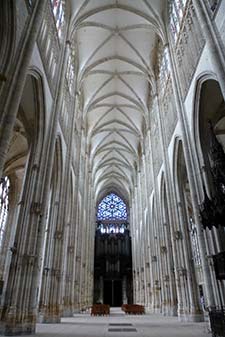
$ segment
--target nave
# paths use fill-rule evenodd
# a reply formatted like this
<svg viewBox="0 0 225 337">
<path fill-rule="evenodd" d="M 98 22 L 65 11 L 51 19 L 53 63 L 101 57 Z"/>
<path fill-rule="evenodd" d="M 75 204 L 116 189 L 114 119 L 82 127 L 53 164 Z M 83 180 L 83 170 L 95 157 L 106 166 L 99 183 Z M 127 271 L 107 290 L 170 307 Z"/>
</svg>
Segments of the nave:
<svg viewBox="0 0 225 337">
<path fill-rule="evenodd" d="M 187 322 L 178 322 L 177 317 L 166 317 L 158 314 L 132 315 L 125 315 L 120 308 L 116 307 L 110 309 L 110 316 L 102 316 L 92 317 L 89 313 L 81 314 L 75 314 L 74 317 L 66 318 L 62 318 L 61 324 L 37 324 L 37 334 L 32 336 L 49 337 L 111 337 L 189 337 L 204 337 L 211 336 L 208 329 L 208 323 L 206 322 L 199 323 Z"/>
<path fill-rule="evenodd" d="M 2 0 L 0 4 L 0 335 L 11 336 L 23 335 L 56 336 L 134 335 L 145 336 L 202 336 L 207 333 L 208 312 L 215 314 L 225 330 L 225 179 L 225 0 Z M 81 314 L 96 304 L 104 304 L 113 307 L 136 304 L 144 307 L 146 315 L 142 317 L 126 317 L 121 314 L 102 318 Z M 110 325 L 116 323 L 132 324 L 133 331 L 109 331 Z"/>
</svg>

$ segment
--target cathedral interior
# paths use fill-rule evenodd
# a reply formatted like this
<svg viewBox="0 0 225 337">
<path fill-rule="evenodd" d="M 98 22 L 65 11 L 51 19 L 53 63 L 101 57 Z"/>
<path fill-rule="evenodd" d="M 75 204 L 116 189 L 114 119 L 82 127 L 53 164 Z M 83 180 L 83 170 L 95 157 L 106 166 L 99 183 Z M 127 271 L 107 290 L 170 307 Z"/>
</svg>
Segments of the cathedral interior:
<svg viewBox="0 0 225 337">
<path fill-rule="evenodd" d="M 35 334 L 37 324 L 56 324 L 79 313 L 88 311 L 95 304 L 109 304 L 111 308 L 132 304 L 144 306 L 145 314 L 175 317 L 180 322 L 209 322 L 214 312 L 221 313 L 225 304 L 225 12 L 225 0 L 2 0 L 0 4 L 0 275 L 0 335 Z"/>
</svg>

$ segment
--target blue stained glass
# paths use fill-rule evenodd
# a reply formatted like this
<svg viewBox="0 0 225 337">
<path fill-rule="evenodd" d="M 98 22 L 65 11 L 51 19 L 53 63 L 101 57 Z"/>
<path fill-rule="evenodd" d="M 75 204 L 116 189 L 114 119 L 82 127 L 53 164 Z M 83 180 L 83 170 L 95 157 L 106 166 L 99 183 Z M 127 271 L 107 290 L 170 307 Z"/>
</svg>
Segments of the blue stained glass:
<svg viewBox="0 0 225 337">
<path fill-rule="evenodd" d="M 100 220 L 127 220 L 127 209 L 126 205 L 122 199 L 114 193 L 111 193 L 105 197 L 100 203 L 98 207 L 97 214 L 97 219 Z"/>
</svg>

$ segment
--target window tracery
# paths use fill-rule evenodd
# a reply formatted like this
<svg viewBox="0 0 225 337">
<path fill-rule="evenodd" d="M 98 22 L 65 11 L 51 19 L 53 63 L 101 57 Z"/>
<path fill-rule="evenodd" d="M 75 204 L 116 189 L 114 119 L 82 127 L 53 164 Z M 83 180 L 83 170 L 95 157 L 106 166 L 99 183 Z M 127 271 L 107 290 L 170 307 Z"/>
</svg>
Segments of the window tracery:
<svg viewBox="0 0 225 337">
<path fill-rule="evenodd" d="M 175 42 L 177 41 L 181 27 L 185 10 L 186 6 L 187 0 L 172 0 L 170 4 L 170 25 L 173 37 Z"/>
<path fill-rule="evenodd" d="M 127 229 L 127 225 L 126 223 L 118 224 L 113 223 L 111 224 L 107 224 L 99 223 L 98 227 L 96 228 L 103 234 L 118 234 L 116 233 L 124 234 L 126 229 Z"/>
<path fill-rule="evenodd" d="M 8 176 L 1 178 L 0 185 L 0 247 L 1 247 L 6 225 L 9 208 L 9 196 L 10 182 Z"/>
<path fill-rule="evenodd" d="M 63 0 L 51 0 L 51 4 L 53 13 L 54 14 L 55 22 L 58 33 L 59 38 L 61 37 L 62 33 L 62 29 L 64 21 L 64 15 Z"/>
<path fill-rule="evenodd" d="M 127 220 L 128 217 L 127 212 L 127 207 L 123 200 L 117 195 L 113 193 L 110 193 L 99 203 L 97 213 L 97 230 L 102 234 L 124 234 L 126 229 L 128 225 Z"/>
<path fill-rule="evenodd" d="M 100 203 L 98 207 L 97 215 L 97 219 L 100 220 L 127 220 L 127 209 L 126 205 L 120 197 L 113 193 L 111 193 L 105 197 Z"/>
<path fill-rule="evenodd" d="M 70 52 L 68 59 L 67 67 L 66 72 L 66 77 L 68 86 L 70 93 L 72 93 L 73 81 L 74 81 L 75 73 L 75 54 L 74 50 L 71 49 Z"/>
<path fill-rule="evenodd" d="M 170 65 L 169 60 L 168 49 L 166 46 L 165 49 L 164 49 L 160 64 L 159 75 L 161 83 L 161 85 L 165 84 L 168 78 L 170 71 Z"/>
<path fill-rule="evenodd" d="M 194 264 L 197 265 L 201 265 L 201 261 L 199 245 L 198 241 L 197 232 L 197 228 L 195 223 L 194 222 L 192 217 L 191 216 L 189 220 L 190 222 L 190 229 L 191 239 L 193 255 Z"/>
</svg>

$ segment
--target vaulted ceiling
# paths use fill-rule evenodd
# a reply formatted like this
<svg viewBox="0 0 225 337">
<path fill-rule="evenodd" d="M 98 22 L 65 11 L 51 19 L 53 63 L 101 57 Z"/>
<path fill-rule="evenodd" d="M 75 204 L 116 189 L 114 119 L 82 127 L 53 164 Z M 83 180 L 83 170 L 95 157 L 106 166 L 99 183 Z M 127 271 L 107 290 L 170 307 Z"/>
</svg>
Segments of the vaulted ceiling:
<svg viewBox="0 0 225 337">
<path fill-rule="evenodd" d="M 156 57 L 156 47 L 159 40 L 164 41 L 164 18 L 167 7 L 167 0 L 71 0 L 71 23 L 70 27 L 71 37 L 76 46 L 76 52 L 78 65 L 77 90 L 80 94 L 80 104 L 82 111 L 82 119 L 87 138 L 93 182 L 97 200 L 110 191 L 114 191 L 120 194 L 124 199 L 128 199 L 133 185 L 141 151 L 144 133 L 149 124 L 149 114 L 148 110 L 150 93 L 154 92 L 155 80 L 154 70 Z"/>
</svg>

